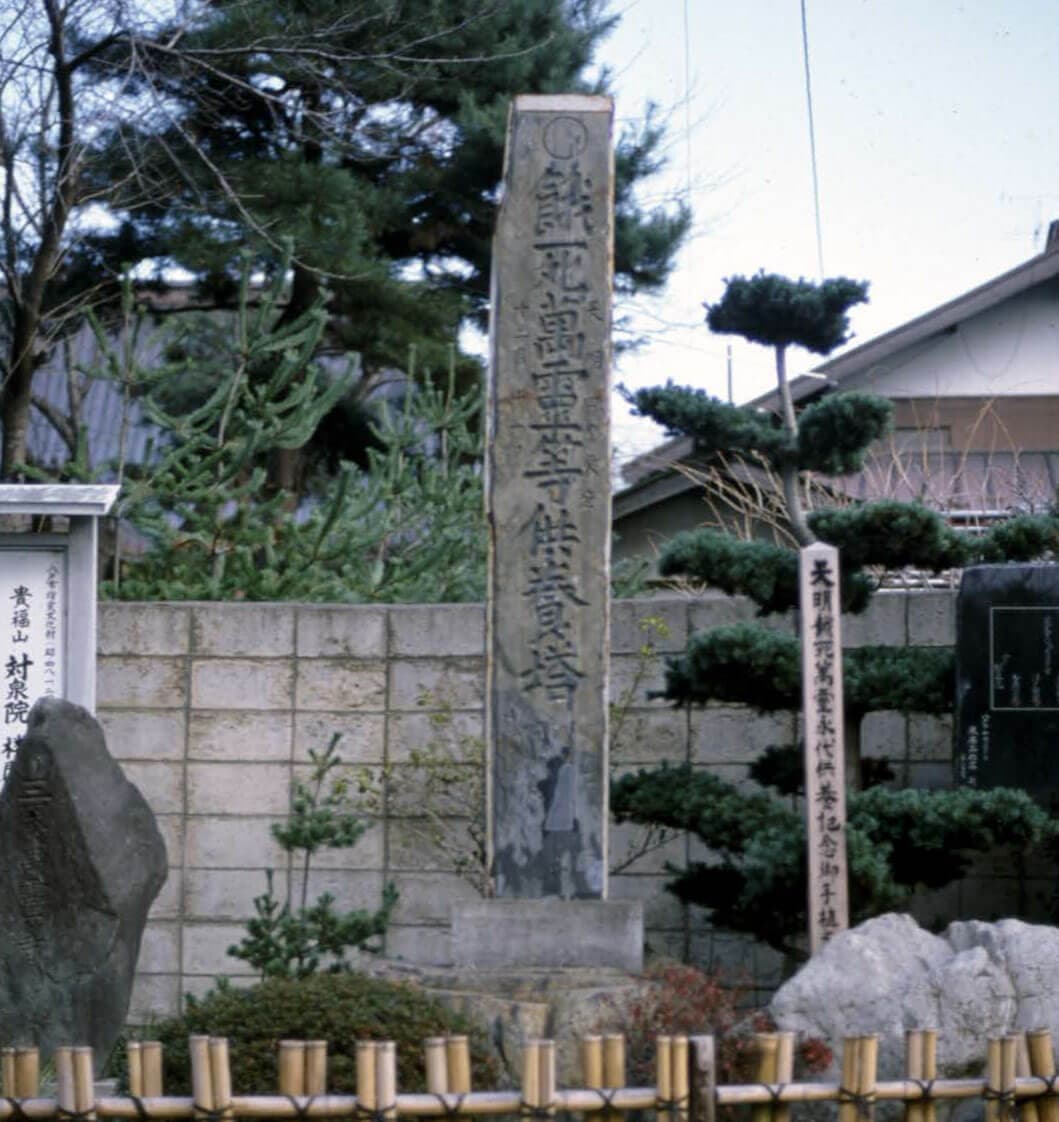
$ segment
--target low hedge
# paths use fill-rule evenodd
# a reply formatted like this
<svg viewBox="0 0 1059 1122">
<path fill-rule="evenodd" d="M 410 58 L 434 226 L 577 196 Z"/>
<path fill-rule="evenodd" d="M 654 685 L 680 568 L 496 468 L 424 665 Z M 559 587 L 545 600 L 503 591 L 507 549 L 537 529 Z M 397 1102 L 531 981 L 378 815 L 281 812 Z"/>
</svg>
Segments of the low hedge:
<svg viewBox="0 0 1059 1122">
<path fill-rule="evenodd" d="M 188 1036 L 201 1033 L 229 1039 L 233 1094 L 275 1094 L 278 1083 L 278 1042 L 283 1039 L 328 1040 L 328 1091 L 340 1094 L 355 1094 L 355 1050 L 357 1040 L 393 1040 L 397 1046 L 398 1086 L 401 1091 L 425 1091 L 423 1041 L 432 1035 L 467 1034 L 470 1044 L 475 1088 L 490 1089 L 498 1084 L 499 1066 L 480 1028 L 410 984 L 346 973 L 312 975 L 302 979 L 271 979 L 244 990 L 224 983 L 199 1000 L 189 996 L 185 1015 L 152 1025 L 143 1035 L 161 1041 L 164 1047 L 164 1087 L 166 1094 L 183 1095 L 191 1093 Z"/>
</svg>

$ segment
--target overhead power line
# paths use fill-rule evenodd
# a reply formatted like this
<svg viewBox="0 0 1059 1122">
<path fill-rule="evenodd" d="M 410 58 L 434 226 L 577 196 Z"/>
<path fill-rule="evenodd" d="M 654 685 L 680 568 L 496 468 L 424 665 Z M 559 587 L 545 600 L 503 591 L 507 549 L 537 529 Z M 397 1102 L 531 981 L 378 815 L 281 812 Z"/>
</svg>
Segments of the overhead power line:
<svg viewBox="0 0 1059 1122">
<path fill-rule="evenodd" d="M 805 85 L 808 119 L 814 208 L 819 280 L 824 280 L 824 267 L 820 202 L 811 81 L 809 46 L 807 25 L 806 0 L 800 0 Z"/>
</svg>

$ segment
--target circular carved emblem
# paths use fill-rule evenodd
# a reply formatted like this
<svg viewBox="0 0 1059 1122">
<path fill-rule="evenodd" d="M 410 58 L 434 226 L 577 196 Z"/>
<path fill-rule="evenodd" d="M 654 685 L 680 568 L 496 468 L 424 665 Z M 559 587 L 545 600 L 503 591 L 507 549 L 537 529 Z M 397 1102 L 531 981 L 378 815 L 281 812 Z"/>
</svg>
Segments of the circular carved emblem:
<svg viewBox="0 0 1059 1122">
<path fill-rule="evenodd" d="M 587 130 L 582 122 L 570 116 L 559 116 L 550 121 L 544 129 L 543 142 L 548 153 L 557 159 L 568 160 L 580 155 L 586 148 L 588 139 Z"/>
</svg>

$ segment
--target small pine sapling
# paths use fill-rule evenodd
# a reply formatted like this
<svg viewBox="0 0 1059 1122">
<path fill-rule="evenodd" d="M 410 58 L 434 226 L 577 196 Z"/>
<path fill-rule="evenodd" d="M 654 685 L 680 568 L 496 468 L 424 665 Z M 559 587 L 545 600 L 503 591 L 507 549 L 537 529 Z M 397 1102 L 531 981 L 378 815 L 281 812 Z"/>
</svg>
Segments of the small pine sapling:
<svg viewBox="0 0 1059 1122">
<path fill-rule="evenodd" d="M 271 834 L 287 854 L 300 856 L 298 902 L 293 903 L 293 884 L 289 881 L 285 900 L 281 903 L 274 891 L 274 871 L 266 870 L 267 889 L 254 900 L 255 916 L 246 923 L 247 934 L 239 943 L 228 947 L 228 953 L 257 969 L 263 979 L 273 977 L 300 978 L 321 971 L 337 973 L 352 969 L 346 953 L 350 950 L 378 951 L 372 940 L 384 936 L 398 895 L 392 883 L 384 886 L 381 905 L 375 912 L 359 910 L 337 912 L 333 895 L 324 892 L 311 905 L 308 898 L 313 856 L 323 848 L 338 849 L 353 847 L 368 827 L 353 810 L 349 780 L 335 773 L 343 765 L 337 749 L 341 734 L 334 733 L 325 751 L 310 750 L 311 773 L 309 783 L 296 782 L 291 812 L 284 823 L 272 825 Z"/>
</svg>

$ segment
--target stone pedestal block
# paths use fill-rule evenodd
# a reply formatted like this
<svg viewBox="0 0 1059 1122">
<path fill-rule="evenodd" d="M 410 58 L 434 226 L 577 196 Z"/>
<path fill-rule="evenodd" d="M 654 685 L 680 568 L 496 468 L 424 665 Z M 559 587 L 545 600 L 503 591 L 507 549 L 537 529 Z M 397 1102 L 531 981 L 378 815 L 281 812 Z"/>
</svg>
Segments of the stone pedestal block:
<svg viewBox="0 0 1059 1122">
<path fill-rule="evenodd" d="M 589 967 L 614 969 L 639 974 L 643 965 L 643 915 L 640 901 L 542 899 L 537 900 L 493 899 L 461 904 L 452 914 L 452 954 L 455 967 L 484 969 Z"/>
</svg>

